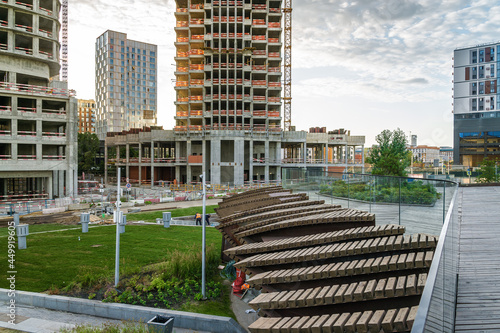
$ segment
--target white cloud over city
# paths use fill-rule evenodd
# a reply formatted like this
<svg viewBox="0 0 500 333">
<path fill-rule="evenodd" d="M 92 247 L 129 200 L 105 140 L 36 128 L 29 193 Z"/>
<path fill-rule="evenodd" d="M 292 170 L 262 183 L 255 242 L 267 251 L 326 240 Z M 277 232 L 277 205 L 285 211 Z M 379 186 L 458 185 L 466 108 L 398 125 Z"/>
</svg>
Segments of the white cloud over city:
<svg viewBox="0 0 500 333">
<path fill-rule="evenodd" d="M 367 143 L 372 144 L 376 135 L 384 129 L 394 129 L 398 127 L 419 137 L 419 143 L 433 145 L 452 145 L 452 57 L 454 48 L 498 40 L 500 5 L 492 1 L 438 0 L 366 0 L 352 1 L 330 0 L 294 0 L 293 5 L 292 93 L 292 123 L 300 131 L 315 126 L 326 126 L 330 130 L 338 128 L 350 129 L 352 135 L 366 135 Z M 123 32 L 131 39 L 157 44 L 159 48 L 159 124 L 170 129 L 174 124 L 173 85 L 175 3 L 170 0 L 143 1 L 131 0 L 116 2 L 98 0 L 70 1 L 70 42 L 69 46 L 70 86 L 77 91 L 79 98 L 94 98 L 94 40 L 107 29 Z"/>
</svg>

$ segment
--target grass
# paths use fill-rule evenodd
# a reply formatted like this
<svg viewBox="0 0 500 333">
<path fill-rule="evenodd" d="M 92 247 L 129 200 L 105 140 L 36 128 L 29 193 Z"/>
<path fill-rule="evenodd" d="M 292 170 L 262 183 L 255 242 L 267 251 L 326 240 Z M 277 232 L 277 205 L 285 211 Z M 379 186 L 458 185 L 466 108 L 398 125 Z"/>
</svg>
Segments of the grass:
<svg viewBox="0 0 500 333">
<path fill-rule="evenodd" d="M 145 221 L 152 222 L 156 221 L 156 218 L 162 218 L 163 209 L 162 211 L 143 212 L 127 214 L 127 221 Z M 188 216 L 192 216 L 194 221 L 195 213 L 202 213 L 202 207 L 201 206 L 197 207 L 193 207 L 170 210 L 172 214 L 172 218 L 179 217 Z M 211 205 L 206 207 L 206 213 L 211 214 L 215 213 L 214 208 L 218 207 L 218 205 Z"/>
<path fill-rule="evenodd" d="M 64 231 L 54 233 L 34 234 L 27 236 L 27 250 L 16 250 L 16 289 L 37 292 L 45 291 L 51 289 L 55 290 L 64 288 L 78 279 L 89 285 L 110 277 L 114 275 L 116 229 L 111 227 L 90 228 L 89 233 L 83 234 L 80 229 Z M 184 252 L 201 252 L 201 243 L 202 237 L 201 228 L 178 226 L 172 226 L 168 228 L 158 225 L 145 225 L 141 226 L 127 225 L 125 234 L 121 234 L 120 263 L 120 276 L 138 273 L 143 266 L 149 265 L 165 261 L 169 254 L 175 251 Z M 212 228 L 206 228 L 207 246 L 212 245 L 216 252 L 220 253 L 221 239 L 220 233 Z M 7 262 L 7 251 L 0 251 L 0 262 Z M 0 279 L 0 288 L 8 288 L 7 280 Z"/>
<path fill-rule="evenodd" d="M 64 328 L 59 331 L 62 333 L 119 333 L 123 332 L 132 333 L 147 333 L 148 329 L 144 323 L 126 322 L 125 323 L 118 325 L 107 323 L 100 326 L 84 325 L 79 325 L 73 329 Z"/>
</svg>

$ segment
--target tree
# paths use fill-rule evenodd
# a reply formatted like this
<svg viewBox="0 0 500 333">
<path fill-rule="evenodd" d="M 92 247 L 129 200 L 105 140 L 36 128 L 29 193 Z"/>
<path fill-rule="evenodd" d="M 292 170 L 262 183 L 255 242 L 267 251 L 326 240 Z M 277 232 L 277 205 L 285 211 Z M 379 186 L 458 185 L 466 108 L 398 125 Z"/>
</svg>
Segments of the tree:
<svg viewBox="0 0 500 333">
<path fill-rule="evenodd" d="M 96 155 L 99 150 L 99 140 L 96 134 L 88 133 L 78 133 L 78 167 L 80 172 L 85 172 L 94 171 L 98 167 L 95 160 Z"/>
<path fill-rule="evenodd" d="M 404 132 L 398 128 L 399 129 L 393 131 L 387 130 L 382 131 L 376 138 L 378 145 L 373 146 L 369 157 L 367 157 L 367 162 L 372 164 L 372 174 L 379 175 L 388 175 L 405 177 L 406 173 L 405 169 L 411 164 L 411 153 L 407 148 L 407 141 Z"/>
<path fill-rule="evenodd" d="M 482 161 L 478 170 L 478 177 L 476 178 L 476 182 L 481 183 L 488 183 L 499 182 L 500 180 L 500 175 L 497 174 L 497 167 L 498 159 L 490 159 L 486 157 Z"/>
</svg>

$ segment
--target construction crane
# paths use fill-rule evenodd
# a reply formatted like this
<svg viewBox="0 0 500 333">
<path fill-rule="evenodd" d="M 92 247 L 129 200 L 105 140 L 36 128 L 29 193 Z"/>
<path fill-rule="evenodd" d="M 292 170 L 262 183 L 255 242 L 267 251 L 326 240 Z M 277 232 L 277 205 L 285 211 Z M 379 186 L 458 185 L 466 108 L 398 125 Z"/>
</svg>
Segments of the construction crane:
<svg viewBox="0 0 500 333">
<path fill-rule="evenodd" d="M 283 96 L 284 104 L 284 131 L 291 131 L 291 74 L 292 58 L 291 60 L 292 34 L 292 0 L 284 0 L 284 6 L 283 10 L 284 14 L 284 98 Z"/>
<path fill-rule="evenodd" d="M 62 47 L 61 62 L 61 73 L 62 71 L 61 77 L 62 81 L 68 81 L 68 0 L 63 0 L 62 3 L 62 44 L 61 49 Z"/>
</svg>

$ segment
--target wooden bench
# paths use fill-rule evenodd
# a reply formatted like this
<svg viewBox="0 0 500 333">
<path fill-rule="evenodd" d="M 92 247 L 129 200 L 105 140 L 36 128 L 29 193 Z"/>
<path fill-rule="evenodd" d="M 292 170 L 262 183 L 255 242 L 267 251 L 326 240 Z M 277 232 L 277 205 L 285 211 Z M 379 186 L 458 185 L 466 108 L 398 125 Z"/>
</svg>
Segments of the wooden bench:
<svg viewBox="0 0 500 333">
<path fill-rule="evenodd" d="M 304 333 L 332 333 L 336 332 L 347 333 L 363 333 L 374 332 L 378 333 L 407 332 L 411 331 L 416 315 L 418 309 L 417 305 L 412 307 L 405 307 L 386 310 L 350 312 L 346 313 L 337 313 L 328 315 L 274 318 L 262 317 L 253 323 L 248 328 L 251 333 L 287 333 L 291 332 Z"/>
<path fill-rule="evenodd" d="M 395 297 L 399 297 L 421 295 L 427 278 L 427 273 L 414 274 L 384 278 L 341 284 L 336 284 L 320 287 L 301 289 L 301 292 L 294 291 L 282 291 L 278 292 L 262 293 L 248 303 L 254 309 L 275 309 L 325 306 L 334 304 L 366 301 L 371 300 L 387 300 Z"/>
</svg>

